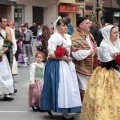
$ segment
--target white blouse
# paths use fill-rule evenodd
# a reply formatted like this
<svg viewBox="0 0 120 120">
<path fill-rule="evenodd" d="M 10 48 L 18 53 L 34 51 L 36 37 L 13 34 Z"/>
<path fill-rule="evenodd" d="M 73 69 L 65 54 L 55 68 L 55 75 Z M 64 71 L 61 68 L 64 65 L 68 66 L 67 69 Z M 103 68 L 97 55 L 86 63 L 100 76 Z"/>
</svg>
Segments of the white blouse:
<svg viewBox="0 0 120 120">
<path fill-rule="evenodd" d="M 110 45 L 106 42 L 102 41 L 100 45 L 98 55 L 98 59 L 102 62 L 108 62 L 114 60 L 115 56 L 115 52 L 114 54 L 111 50 L 112 49 Z M 116 49 L 114 45 L 114 51 L 115 49 L 116 53 L 119 53 L 119 50 L 117 48 Z"/>
<path fill-rule="evenodd" d="M 39 64 L 36 62 L 32 63 L 30 65 L 30 84 L 33 84 L 35 81 L 35 76 L 34 78 L 35 72 L 35 70 L 36 66 L 35 68 L 36 65 L 40 67 L 40 68 L 44 68 L 44 63 Z"/>
<path fill-rule="evenodd" d="M 69 52 L 70 50 L 71 43 L 70 36 L 67 34 L 65 34 L 66 39 L 63 38 L 60 34 L 56 32 L 55 34 L 54 32 L 53 36 L 52 34 L 49 40 L 48 41 L 48 55 L 50 55 L 54 54 L 54 53 L 56 50 L 57 46 L 61 46 L 61 44 L 64 48 L 68 49 Z"/>
</svg>

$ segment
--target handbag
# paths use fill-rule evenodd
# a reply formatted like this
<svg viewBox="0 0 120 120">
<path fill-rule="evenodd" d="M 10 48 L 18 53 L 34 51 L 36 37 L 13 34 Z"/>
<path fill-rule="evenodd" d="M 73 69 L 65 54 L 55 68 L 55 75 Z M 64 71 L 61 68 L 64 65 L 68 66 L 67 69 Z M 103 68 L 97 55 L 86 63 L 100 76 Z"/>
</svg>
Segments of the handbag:
<svg viewBox="0 0 120 120">
<path fill-rule="evenodd" d="M 17 60 L 16 62 L 15 56 L 13 56 L 13 60 L 12 69 L 12 73 L 13 75 L 17 75 L 18 73 Z"/>
</svg>

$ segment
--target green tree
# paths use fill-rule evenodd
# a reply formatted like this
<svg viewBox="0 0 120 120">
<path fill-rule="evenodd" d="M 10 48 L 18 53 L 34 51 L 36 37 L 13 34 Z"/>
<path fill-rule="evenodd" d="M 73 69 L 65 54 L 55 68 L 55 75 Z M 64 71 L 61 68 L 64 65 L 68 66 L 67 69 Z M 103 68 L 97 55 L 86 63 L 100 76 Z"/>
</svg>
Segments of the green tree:
<svg viewBox="0 0 120 120">
<path fill-rule="evenodd" d="M 95 10 L 97 12 L 102 11 L 106 11 L 101 7 L 94 7 L 93 10 Z"/>
<path fill-rule="evenodd" d="M 119 4 L 120 6 L 120 0 L 116 0 L 117 4 Z"/>
</svg>

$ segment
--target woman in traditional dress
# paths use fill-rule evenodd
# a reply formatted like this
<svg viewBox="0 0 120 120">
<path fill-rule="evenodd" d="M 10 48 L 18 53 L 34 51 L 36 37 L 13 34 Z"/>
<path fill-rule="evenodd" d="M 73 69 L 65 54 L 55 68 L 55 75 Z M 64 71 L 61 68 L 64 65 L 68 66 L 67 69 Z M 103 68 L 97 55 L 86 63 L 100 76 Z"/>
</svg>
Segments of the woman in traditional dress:
<svg viewBox="0 0 120 120">
<path fill-rule="evenodd" d="M 70 56 L 70 50 L 71 44 L 70 35 L 66 34 L 67 32 L 67 21 L 64 19 L 58 19 L 55 26 L 57 27 L 58 31 L 53 34 L 48 41 L 48 51 L 49 59 L 46 64 L 44 76 L 44 82 L 42 94 L 41 99 L 41 104 L 40 109 L 43 110 L 52 110 L 55 112 L 62 113 L 62 114 L 64 118 L 69 120 L 73 120 L 74 118 L 70 115 L 67 113 L 73 113 L 80 112 L 81 108 L 81 101 L 79 93 L 79 89 L 78 84 L 77 77 L 74 64 L 72 62 Z M 55 52 L 58 46 L 62 46 L 61 45 L 68 51 L 68 54 L 69 55 L 60 57 L 61 58 L 56 57 Z"/>
<path fill-rule="evenodd" d="M 103 36 L 103 40 L 101 44 L 100 45 L 99 50 L 98 57 L 101 63 L 101 66 L 98 66 L 93 73 L 89 81 L 89 84 L 84 97 L 82 109 L 81 118 L 83 118 L 83 120 L 120 120 L 120 69 L 119 71 L 120 66 L 118 65 L 117 64 L 116 60 L 116 56 L 119 52 L 120 55 L 120 41 L 118 37 L 118 28 L 111 25 L 109 25 L 100 30 Z"/>
<path fill-rule="evenodd" d="M 49 28 L 47 25 L 42 25 L 41 28 L 42 26 L 42 30 L 40 35 L 38 37 L 37 44 L 36 48 L 37 46 L 37 50 L 43 52 L 45 54 L 45 58 L 44 62 L 46 62 L 47 61 L 48 51 L 47 52 L 48 41 L 51 35 Z"/>
</svg>

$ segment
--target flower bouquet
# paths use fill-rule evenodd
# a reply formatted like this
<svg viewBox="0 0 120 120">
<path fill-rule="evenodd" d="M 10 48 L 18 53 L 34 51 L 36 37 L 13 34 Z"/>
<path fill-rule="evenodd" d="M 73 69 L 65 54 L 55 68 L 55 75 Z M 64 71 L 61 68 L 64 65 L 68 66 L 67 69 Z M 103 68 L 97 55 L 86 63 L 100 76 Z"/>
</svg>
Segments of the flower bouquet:
<svg viewBox="0 0 120 120">
<path fill-rule="evenodd" d="M 120 65 L 120 54 L 117 54 L 115 58 L 116 64 L 119 65 Z"/>
<path fill-rule="evenodd" d="M 13 49 L 12 48 L 12 44 L 13 44 L 11 40 L 8 39 L 8 33 L 6 33 L 6 37 L 4 38 L 4 42 L 3 47 L 8 47 L 9 50 Z"/>
<path fill-rule="evenodd" d="M 58 46 L 55 52 L 55 56 L 59 58 L 65 56 L 67 56 L 67 50 L 61 45 L 62 46 Z"/>
<path fill-rule="evenodd" d="M 9 51 L 9 48 L 11 51 L 12 47 L 12 43 L 13 44 L 11 40 L 8 39 L 8 33 L 6 33 L 5 39 L 1 33 L 0 32 L 0 37 L 3 39 L 2 42 L 0 42 L 1 43 L 2 43 L 0 46 L 0 63 L 2 60 L 2 54 L 4 53 L 5 47 L 7 47 Z M 4 40 L 4 41 L 3 42 L 3 40 Z"/>
</svg>

